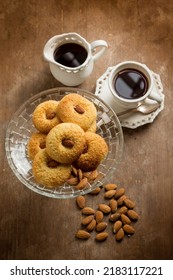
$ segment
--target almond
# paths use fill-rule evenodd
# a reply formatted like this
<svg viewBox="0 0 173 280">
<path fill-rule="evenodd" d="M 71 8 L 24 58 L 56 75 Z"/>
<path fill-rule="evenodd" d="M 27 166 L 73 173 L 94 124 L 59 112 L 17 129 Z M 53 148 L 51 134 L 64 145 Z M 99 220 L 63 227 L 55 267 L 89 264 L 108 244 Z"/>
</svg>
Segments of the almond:
<svg viewBox="0 0 173 280">
<path fill-rule="evenodd" d="M 111 211 L 111 209 L 108 205 L 104 204 L 99 204 L 99 210 L 100 210 L 105 214 L 109 214 Z"/>
<path fill-rule="evenodd" d="M 95 240 L 100 242 L 106 240 L 108 236 L 108 233 L 106 232 L 100 232 L 102 233 L 98 233 L 95 238 Z"/>
<path fill-rule="evenodd" d="M 133 226 L 126 224 L 123 226 L 124 231 L 128 234 L 134 234 L 135 232 L 135 230 Z"/>
<path fill-rule="evenodd" d="M 116 191 L 117 190 L 108 190 L 110 191 L 106 191 L 104 195 L 104 198 L 109 199 L 113 197 L 115 195 Z"/>
<path fill-rule="evenodd" d="M 73 173 L 75 177 L 76 176 L 78 175 L 78 171 L 73 165 L 72 167 L 72 175 Z"/>
<path fill-rule="evenodd" d="M 109 203 L 110 209 L 111 207 L 111 212 L 114 213 L 116 212 L 117 208 L 117 201 L 115 199 L 111 199 Z"/>
<path fill-rule="evenodd" d="M 118 205 L 118 206 L 122 206 L 124 202 L 125 199 L 127 198 L 126 195 L 123 195 L 119 197 L 117 201 Z"/>
<path fill-rule="evenodd" d="M 94 219 L 94 215 L 90 215 L 82 219 L 82 225 L 87 225 Z"/>
<path fill-rule="evenodd" d="M 113 226 L 113 233 L 117 233 L 120 229 L 122 226 L 122 222 L 119 220 L 115 222 Z"/>
<path fill-rule="evenodd" d="M 74 146 L 74 142 L 70 139 L 63 139 L 62 141 L 62 145 L 66 147 L 71 148 Z"/>
<path fill-rule="evenodd" d="M 83 178 L 76 186 L 76 189 L 80 190 L 85 188 L 87 186 L 88 180 L 87 178 Z"/>
<path fill-rule="evenodd" d="M 75 236 L 80 239 L 84 239 L 82 240 L 87 239 L 90 237 L 90 233 L 84 230 L 79 230 L 77 231 Z"/>
<path fill-rule="evenodd" d="M 121 214 L 121 220 L 123 223 L 124 224 L 131 224 L 131 220 L 124 214 Z"/>
<path fill-rule="evenodd" d="M 95 180 L 97 178 L 98 174 L 97 168 L 96 170 L 93 170 L 90 175 L 90 179 L 93 180 Z"/>
<path fill-rule="evenodd" d="M 125 190 L 124 188 L 119 188 L 121 189 L 116 190 L 116 193 L 114 197 L 117 199 L 118 198 L 122 196 L 123 194 L 124 196 Z"/>
<path fill-rule="evenodd" d="M 115 234 L 115 238 L 117 241 L 121 241 L 124 237 L 124 232 L 123 228 L 120 228 L 118 232 Z"/>
<path fill-rule="evenodd" d="M 96 227 L 96 231 L 100 232 L 101 231 L 105 230 L 107 226 L 107 223 L 105 222 L 101 222 L 97 224 Z"/>
<path fill-rule="evenodd" d="M 76 105 L 74 108 L 75 111 L 80 114 L 82 114 L 86 111 L 79 105 Z"/>
<path fill-rule="evenodd" d="M 96 188 L 96 189 L 90 192 L 90 194 L 94 194 L 93 195 L 100 193 L 101 188 L 99 187 Z"/>
<path fill-rule="evenodd" d="M 102 211 L 98 210 L 95 212 L 95 214 L 96 222 L 99 223 L 102 221 L 104 216 Z"/>
<path fill-rule="evenodd" d="M 133 209 L 135 207 L 135 203 L 131 200 L 127 198 L 124 200 L 125 207 L 126 206 L 131 209 Z"/>
<path fill-rule="evenodd" d="M 117 212 L 118 213 L 113 213 L 115 214 L 110 215 L 109 221 L 114 222 L 118 220 L 121 216 L 121 214 Z"/>
<path fill-rule="evenodd" d="M 129 210 L 127 211 L 127 215 L 130 219 L 134 220 L 138 220 L 139 216 L 137 212 L 133 210 Z"/>
<path fill-rule="evenodd" d="M 76 198 L 76 202 L 79 208 L 81 209 L 85 207 L 85 205 L 86 201 L 84 196 L 79 196 Z"/>
<path fill-rule="evenodd" d="M 119 208 L 118 212 L 121 214 L 126 214 L 128 210 L 129 209 L 125 206 L 121 206 L 123 207 Z"/>
<path fill-rule="evenodd" d="M 79 181 L 81 181 L 83 177 L 83 174 L 81 169 L 78 169 L 78 175 Z"/>
<path fill-rule="evenodd" d="M 89 231 L 93 231 L 96 225 L 96 220 L 94 219 L 87 225 L 86 229 Z"/>
<path fill-rule="evenodd" d="M 53 119 L 56 115 L 56 112 L 46 112 L 46 118 L 49 120 Z"/>
<path fill-rule="evenodd" d="M 77 177 L 71 177 L 73 178 L 69 178 L 67 181 L 68 184 L 73 186 L 78 184 L 79 182 Z"/>
<path fill-rule="evenodd" d="M 106 191 L 113 190 L 117 189 L 117 185 L 115 184 L 107 184 L 106 183 L 105 188 Z"/>
<path fill-rule="evenodd" d="M 83 213 L 81 214 L 90 215 L 95 213 L 95 210 L 93 208 L 89 207 L 84 207 L 81 212 Z"/>
</svg>

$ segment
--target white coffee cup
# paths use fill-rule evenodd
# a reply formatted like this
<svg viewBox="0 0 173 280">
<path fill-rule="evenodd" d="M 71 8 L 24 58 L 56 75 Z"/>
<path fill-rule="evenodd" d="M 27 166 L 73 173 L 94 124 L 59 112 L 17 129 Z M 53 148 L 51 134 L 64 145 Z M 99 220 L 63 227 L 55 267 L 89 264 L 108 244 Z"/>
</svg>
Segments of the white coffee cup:
<svg viewBox="0 0 173 280">
<path fill-rule="evenodd" d="M 115 103 L 121 108 L 127 109 L 134 108 L 138 107 L 140 104 L 150 102 L 151 99 L 157 101 L 157 102 L 161 102 L 160 97 L 158 96 L 156 88 L 154 83 L 154 79 L 151 70 L 144 64 L 134 61 L 127 61 L 120 63 L 113 67 L 109 77 L 108 84 Z M 132 98 L 130 99 L 120 96 L 118 92 L 116 91 L 115 86 L 115 80 L 117 76 L 121 71 L 125 70 L 129 70 L 131 69 L 135 70 L 138 74 L 138 70 L 146 79 L 147 83 L 147 90 L 145 91 L 143 95 L 138 98 Z"/>
<path fill-rule="evenodd" d="M 59 81 L 63 84 L 69 86 L 75 86 L 80 84 L 85 81 L 88 76 L 93 72 L 94 62 L 100 58 L 108 47 L 106 41 L 102 40 L 97 40 L 90 43 L 86 41 L 83 37 L 76 33 L 65 33 L 63 34 L 54 36 L 48 40 L 44 47 L 43 53 L 45 60 L 49 62 L 50 70 L 53 76 Z M 85 61 L 78 66 L 74 67 L 70 67 L 56 61 L 55 58 L 55 53 L 58 48 L 68 43 L 75 44 L 79 45 L 79 46 L 83 47 L 86 52 L 86 57 Z"/>
</svg>

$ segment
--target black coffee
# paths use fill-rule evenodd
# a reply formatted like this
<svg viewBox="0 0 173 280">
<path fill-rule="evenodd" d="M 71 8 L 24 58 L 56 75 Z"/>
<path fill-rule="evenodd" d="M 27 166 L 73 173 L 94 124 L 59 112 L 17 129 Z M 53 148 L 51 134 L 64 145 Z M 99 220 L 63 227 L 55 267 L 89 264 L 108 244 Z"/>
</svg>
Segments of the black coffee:
<svg viewBox="0 0 173 280">
<path fill-rule="evenodd" d="M 127 99 L 136 99 L 142 97 L 147 91 L 148 87 L 148 83 L 147 79 L 144 74 L 137 70 L 133 69 L 125 69 L 121 71 L 115 76 L 114 82 L 114 86 L 115 90 L 120 97 Z"/>
<path fill-rule="evenodd" d="M 65 66 L 75 68 L 73 67 L 77 67 L 83 64 L 85 61 L 87 57 L 87 51 L 85 48 L 78 44 L 72 43 L 67 43 L 60 46 L 56 49 L 54 53 L 54 57 L 55 61 Z"/>
</svg>

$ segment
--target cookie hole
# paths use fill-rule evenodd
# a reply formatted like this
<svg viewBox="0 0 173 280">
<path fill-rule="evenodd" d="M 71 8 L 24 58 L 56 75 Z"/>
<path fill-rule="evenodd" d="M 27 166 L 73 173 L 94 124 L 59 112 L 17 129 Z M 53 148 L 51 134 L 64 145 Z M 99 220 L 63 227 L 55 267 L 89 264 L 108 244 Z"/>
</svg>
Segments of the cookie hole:
<svg viewBox="0 0 173 280">
<path fill-rule="evenodd" d="M 49 161 L 48 159 L 47 166 L 50 168 L 55 168 L 59 166 L 60 164 L 52 159 L 50 159 Z"/>
<path fill-rule="evenodd" d="M 43 149 L 46 147 L 46 142 L 44 141 L 45 142 L 41 142 L 39 146 L 42 150 Z"/>
<path fill-rule="evenodd" d="M 49 120 L 53 119 L 56 115 L 56 113 L 54 112 L 46 112 L 46 118 Z"/>
</svg>

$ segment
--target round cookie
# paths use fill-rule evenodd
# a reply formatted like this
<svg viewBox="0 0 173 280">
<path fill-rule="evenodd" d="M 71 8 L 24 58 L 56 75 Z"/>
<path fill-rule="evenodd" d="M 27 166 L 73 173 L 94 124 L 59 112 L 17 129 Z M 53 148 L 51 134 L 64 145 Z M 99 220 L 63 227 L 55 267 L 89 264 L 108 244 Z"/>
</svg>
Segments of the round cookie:
<svg viewBox="0 0 173 280">
<path fill-rule="evenodd" d="M 85 134 L 82 128 L 76 124 L 72 123 L 61 123 L 52 129 L 47 136 L 46 141 L 46 150 L 50 157 L 55 160 L 62 163 L 69 164 L 70 164 L 76 160 L 84 150 L 86 141 L 85 138 Z"/>
<path fill-rule="evenodd" d="M 96 120 L 97 114 L 96 108 L 92 102 L 78 94 L 72 93 L 70 93 L 62 98 L 58 104 L 57 113 L 58 116 L 62 122 L 73 123 L 75 123 L 79 125 L 85 131 L 90 127 L 92 123 Z"/>
<path fill-rule="evenodd" d="M 65 183 L 68 178 L 70 177 L 71 171 L 71 167 L 70 165 L 66 165 L 53 161 L 48 155 L 46 151 L 46 149 L 41 149 L 35 156 L 33 162 L 33 174 L 36 181 L 40 184 L 44 185 L 48 187 L 54 187 L 59 186 Z"/>
<path fill-rule="evenodd" d="M 80 155 L 80 156 L 75 163 L 75 166 L 83 171 L 91 171 L 96 169 L 101 162 L 106 156 L 108 152 L 108 148 L 107 144 L 103 138 L 99 135 L 91 132 L 86 132 L 85 134 L 86 144 L 86 148 L 83 154 Z"/>
<path fill-rule="evenodd" d="M 46 144 L 46 134 L 41 133 L 39 132 L 35 132 L 37 133 L 33 133 L 30 138 L 28 143 L 27 148 L 28 157 L 32 160 L 33 160 L 35 156 L 41 149 L 45 148 Z"/>
<path fill-rule="evenodd" d="M 32 117 L 33 123 L 36 129 L 43 133 L 47 134 L 53 127 L 60 123 L 60 121 L 56 114 L 57 110 L 57 105 L 58 107 L 59 102 L 54 100 L 49 100 L 39 104 L 34 111 Z"/>
</svg>

